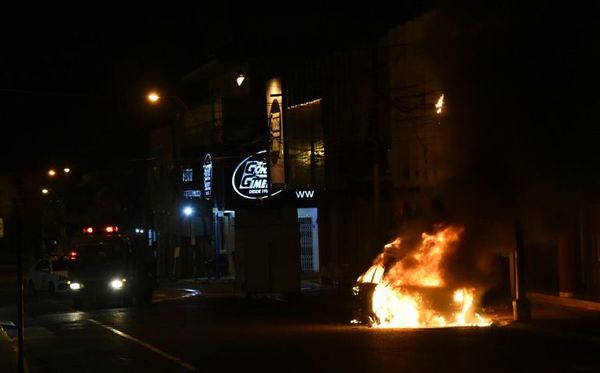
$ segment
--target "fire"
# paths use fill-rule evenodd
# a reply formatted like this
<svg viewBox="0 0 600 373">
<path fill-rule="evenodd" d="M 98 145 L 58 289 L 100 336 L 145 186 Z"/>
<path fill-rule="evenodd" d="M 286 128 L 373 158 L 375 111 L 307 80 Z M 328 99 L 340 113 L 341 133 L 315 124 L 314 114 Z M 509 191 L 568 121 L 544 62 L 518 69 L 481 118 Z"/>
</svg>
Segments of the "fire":
<svg viewBox="0 0 600 373">
<path fill-rule="evenodd" d="M 377 257 L 374 265 L 358 278 L 358 284 L 373 284 L 374 288 L 371 303 L 371 326 L 385 328 L 447 327 L 454 326 L 488 326 L 492 322 L 475 312 L 479 291 L 473 287 L 465 287 L 454 289 L 448 287 L 445 280 L 442 265 L 446 255 L 454 250 L 462 232 L 463 228 L 450 226 L 431 234 L 423 233 L 419 244 L 414 249 L 404 250 L 401 238 L 384 246 L 384 252 Z M 356 295 L 360 290 L 360 285 L 354 288 Z M 391 259 L 392 264 L 385 265 Z"/>
<path fill-rule="evenodd" d="M 436 110 L 436 114 L 441 114 L 443 110 L 444 104 L 444 94 L 442 94 L 438 99 L 435 105 Z"/>
</svg>

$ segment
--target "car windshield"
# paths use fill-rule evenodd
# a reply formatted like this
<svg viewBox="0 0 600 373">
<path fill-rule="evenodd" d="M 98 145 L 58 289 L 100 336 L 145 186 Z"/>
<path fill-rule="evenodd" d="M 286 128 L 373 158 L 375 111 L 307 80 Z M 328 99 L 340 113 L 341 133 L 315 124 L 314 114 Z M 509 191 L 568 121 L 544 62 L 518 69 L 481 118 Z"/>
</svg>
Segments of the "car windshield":
<svg viewBox="0 0 600 373">
<path fill-rule="evenodd" d="M 66 259 L 61 259 L 56 259 L 52 261 L 52 267 L 54 271 L 64 271 L 68 270 L 69 261 Z"/>
<path fill-rule="evenodd" d="M 99 243 L 95 244 L 89 244 L 83 245 L 77 248 L 77 258 L 71 264 L 71 270 L 77 270 L 104 269 L 119 266 L 123 258 L 123 251 L 121 245 L 114 243 Z"/>
</svg>

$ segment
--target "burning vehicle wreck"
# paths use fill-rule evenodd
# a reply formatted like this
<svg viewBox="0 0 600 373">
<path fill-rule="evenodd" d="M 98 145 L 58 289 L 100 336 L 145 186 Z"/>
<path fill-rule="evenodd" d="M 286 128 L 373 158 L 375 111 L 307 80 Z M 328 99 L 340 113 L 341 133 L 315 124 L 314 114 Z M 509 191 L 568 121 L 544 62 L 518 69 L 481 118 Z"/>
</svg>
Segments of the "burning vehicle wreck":
<svg viewBox="0 0 600 373">
<path fill-rule="evenodd" d="M 463 229 L 455 226 L 440 227 L 433 233 L 422 233 L 419 242 L 415 244 L 408 243 L 400 237 L 385 246 L 383 251 L 375 260 L 372 266 L 358 278 L 353 290 L 353 324 L 360 324 L 383 328 L 412 328 L 466 326 L 490 326 L 492 321 L 477 312 L 478 301 L 482 291 L 476 287 L 460 285 L 451 286 L 445 277 L 443 267 L 444 259 L 455 250 Z"/>
</svg>

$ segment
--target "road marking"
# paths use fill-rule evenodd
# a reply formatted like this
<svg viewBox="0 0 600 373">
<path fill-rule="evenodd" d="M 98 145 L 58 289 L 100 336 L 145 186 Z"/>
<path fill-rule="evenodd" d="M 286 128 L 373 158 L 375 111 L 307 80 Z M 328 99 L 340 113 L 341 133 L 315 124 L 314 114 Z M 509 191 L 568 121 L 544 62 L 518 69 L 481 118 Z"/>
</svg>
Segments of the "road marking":
<svg viewBox="0 0 600 373">
<path fill-rule="evenodd" d="M 99 322 L 99 321 L 92 319 L 87 320 L 110 331 L 122 337 L 130 340 L 137 343 L 145 348 L 150 350 L 171 361 L 175 362 L 186 369 L 190 371 L 197 371 L 199 370 L 195 367 L 174 356 L 167 353 L 150 344 L 140 340 L 132 336 L 122 332 L 116 329 Z"/>
</svg>

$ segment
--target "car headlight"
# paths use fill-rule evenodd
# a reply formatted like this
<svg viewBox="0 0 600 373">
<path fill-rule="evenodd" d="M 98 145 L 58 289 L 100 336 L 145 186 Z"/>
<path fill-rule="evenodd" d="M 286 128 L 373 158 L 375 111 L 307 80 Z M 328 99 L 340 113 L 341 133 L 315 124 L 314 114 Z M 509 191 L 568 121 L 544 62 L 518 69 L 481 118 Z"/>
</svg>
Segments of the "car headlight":
<svg viewBox="0 0 600 373">
<path fill-rule="evenodd" d="M 118 290 L 122 288 L 123 286 L 123 281 L 120 279 L 115 279 L 110 282 L 110 287 L 113 289 Z"/>
<path fill-rule="evenodd" d="M 70 282 L 69 284 L 69 288 L 72 290 L 79 290 L 84 286 L 81 283 L 77 282 Z"/>
</svg>

